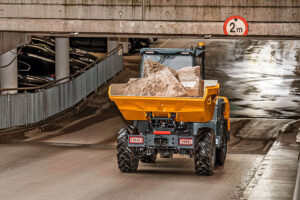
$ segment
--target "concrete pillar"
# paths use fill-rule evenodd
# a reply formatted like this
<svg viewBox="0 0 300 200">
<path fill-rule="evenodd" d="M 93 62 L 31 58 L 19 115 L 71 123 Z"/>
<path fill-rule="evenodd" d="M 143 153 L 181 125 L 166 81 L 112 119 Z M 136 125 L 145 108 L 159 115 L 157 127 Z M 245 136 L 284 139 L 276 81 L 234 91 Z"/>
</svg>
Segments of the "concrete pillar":
<svg viewBox="0 0 300 200">
<path fill-rule="evenodd" d="M 56 80 L 57 80 L 70 76 L 69 56 L 69 38 L 64 38 L 56 37 L 55 42 L 55 74 Z M 70 79 L 65 79 L 60 82 L 61 83 L 68 81 Z"/>
<path fill-rule="evenodd" d="M 118 38 L 107 38 L 107 53 L 108 53 L 118 47 L 118 42 L 119 44 Z"/>
<path fill-rule="evenodd" d="M 17 49 L 14 49 L 5 53 L 0 56 L 0 66 L 2 67 L 8 65 L 8 66 L 4 68 L 0 68 L 0 82 L 1 88 L 18 88 L 17 67 L 17 57 L 16 59 L 17 53 Z M 5 94 L 15 94 L 19 92 L 16 90 L 9 90 L 7 91 L 3 91 L 0 93 Z"/>
<path fill-rule="evenodd" d="M 123 53 L 128 53 L 129 51 L 129 42 L 128 38 L 120 38 L 119 41 L 119 45 L 120 43 L 123 47 Z"/>
</svg>

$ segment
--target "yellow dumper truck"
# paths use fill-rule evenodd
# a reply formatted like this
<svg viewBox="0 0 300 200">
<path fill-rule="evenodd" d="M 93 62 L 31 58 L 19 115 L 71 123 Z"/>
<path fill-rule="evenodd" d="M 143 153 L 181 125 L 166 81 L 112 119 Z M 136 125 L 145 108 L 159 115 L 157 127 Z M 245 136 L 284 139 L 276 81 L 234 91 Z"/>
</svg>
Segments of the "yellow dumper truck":
<svg viewBox="0 0 300 200">
<path fill-rule="evenodd" d="M 119 95 L 115 92 L 117 85 L 112 85 L 109 89 L 109 97 L 116 105 L 126 120 L 132 121 L 132 125 L 123 128 L 118 132 L 117 143 L 117 156 L 119 169 L 123 172 L 136 172 L 138 167 L 139 161 L 144 162 L 155 162 L 158 152 L 162 158 L 172 158 L 173 154 L 187 155 L 194 159 L 195 173 L 201 175 L 212 175 L 215 165 L 224 165 L 227 151 L 227 142 L 230 138 L 230 110 L 229 103 L 226 97 L 219 96 L 219 83 L 215 80 L 205 80 L 205 67 L 204 63 L 205 55 L 205 47 L 201 42 L 197 47 L 188 49 L 171 49 L 153 48 L 141 49 L 142 60 L 140 70 L 140 77 L 143 78 L 143 66 L 144 60 L 149 60 L 160 63 L 176 70 L 188 66 L 201 65 L 201 76 L 204 81 L 204 93 L 202 97 L 165 97 L 133 96 Z"/>
</svg>

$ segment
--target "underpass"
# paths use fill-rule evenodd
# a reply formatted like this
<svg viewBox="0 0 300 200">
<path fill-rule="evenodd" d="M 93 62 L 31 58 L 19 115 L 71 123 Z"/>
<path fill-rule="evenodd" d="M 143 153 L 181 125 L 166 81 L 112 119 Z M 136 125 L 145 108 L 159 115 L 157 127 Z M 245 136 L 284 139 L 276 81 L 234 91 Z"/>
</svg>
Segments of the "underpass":
<svg viewBox="0 0 300 200">
<path fill-rule="evenodd" d="M 24 132 L 23 136 L 6 142 L 0 145 L 0 149 L 2 157 L 0 164 L 0 183 L 1 187 L 0 196 L 4 199 L 121 199 L 192 199 L 201 197 L 203 199 L 291 199 L 296 178 L 297 156 L 300 147 L 295 142 L 296 127 L 286 130 L 282 128 L 299 117 L 299 78 L 293 71 L 300 62 L 295 55 L 299 54 L 299 41 L 226 41 L 219 40 L 213 41 L 207 40 L 207 79 L 218 79 L 221 83 L 221 94 L 230 98 L 232 110 L 232 125 L 228 156 L 224 167 L 217 167 L 213 176 L 209 177 L 194 176 L 193 160 L 186 157 L 177 156 L 171 159 L 159 158 L 155 164 L 147 164 L 141 163 L 137 173 L 131 174 L 120 173 L 117 167 L 116 152 L 116 131 L 125 124 L 119 112 L 102 91 L 95 94 L 93 99 L 77 114 L 70 118 L 51 123 L 43 129 L 37 129 Z M 123 77 L 120 81 L 124 82 L 130 77 L 137 77 L 138 64 L 140 59 L 138 55 L 129 55 L 124 62 L 128 68 L 119 75 Z M 188 47 L 197 43 L 199 39 L 160 39 L 153 47 Z M 258 79 L 251 76 L 252 73 L 260 74 L 250 65 L 260 59 L 266 59 L 263 63 L 266 68 Z M 271 91 L 267 80 L 275 82 L 283 79 L 285 84 L 275 84 Z M 269 163 L 276 155 L 284 162 Z M 279 153 L 282 144 L 289 157 Z M 247 66 L 248 71 L 240 71 L 239 65 Z M 282 73 L 274 73 L 274 68 L 278 67 Z M 274 48 L 270 49 L 270 45 L 280 47 L 273 52 Z M 285 53 L 292 48 L 293 55 Z M 242 84 L 247 84 L 245 91 Z M 266 180 L 271 180 L 266 187 Z M 271 112 L 275 108 L 277 113 Z M 268 90 L 270 95 L 265 96 Z"/>
</svg>

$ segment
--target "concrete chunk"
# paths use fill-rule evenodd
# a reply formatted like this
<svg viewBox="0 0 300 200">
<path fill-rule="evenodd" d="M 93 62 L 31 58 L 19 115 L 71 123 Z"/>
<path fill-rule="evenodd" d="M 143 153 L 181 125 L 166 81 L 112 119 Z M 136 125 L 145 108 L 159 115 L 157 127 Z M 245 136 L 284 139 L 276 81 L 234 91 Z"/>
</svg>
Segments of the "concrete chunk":
<svg viewBox="0 0 300 200">
<path fill-rule="evenodd" d="M 181 81 L 194 81 L 198 79 L 201 79 L 200 66 L 194 66 L 196 67 L 189 66 L 191 67 L 185 67 L 177 71 L 178 76 L 178 80 Z"/>
<path fill-rule="evenodd" d="M 200 85 L 200 81 L 198 80 L 194 80 L 196 81 L 184 81 L 180 82 L 186 90 L 186 91 L 188 95 L 188 96 L 193 97 L 203 96 L 202 92 L 201 94 Z"/>
<path fill-rule="evenodd" d="M 188 96 L 195 97 L 199 96 L 203 96 L 204 90 L 204 82 L 205 81 L 201 80 L 200 66 L 196 66 L 194 67 L 185 67 L 177 71 L 178 80 L 180 81 L 180 82 L 185 88 L 188 94 Z"/>
<path fill-rule="evenodd" d="M 144 77 L 147 77 L 161 70 L 165 69 L 169 69 L 173 74 L 173 75 L 177 77 L 177 73 L 176 70 L 169 68 L 166 66 L 160 63 L 151 61 L 152 60 L 145 60 L 144 62 L 144 66 L 143 70 L 144 74 Z"/>
<path fill-rule="evenodd" d="M 138 79 L 126 84 L 124 88 L 120 91 L 123 93 L 119 95 L 136 96 L 150 96 L 173 97 L 181 97 L 186 96 L 188 95 L 185 89 L 182 85 L 168 68 L 165 68 L 145 78 Z"/>
</svg>

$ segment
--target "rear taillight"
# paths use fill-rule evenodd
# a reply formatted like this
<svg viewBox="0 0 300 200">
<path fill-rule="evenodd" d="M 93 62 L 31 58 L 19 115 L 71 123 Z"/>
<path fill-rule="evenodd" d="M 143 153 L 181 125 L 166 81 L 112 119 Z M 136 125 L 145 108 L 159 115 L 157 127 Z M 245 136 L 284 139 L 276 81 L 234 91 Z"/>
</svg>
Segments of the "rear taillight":
<svg viewBox="0 0 300 200">
<path fill-rule="evenodd" d="M 171 135 L 171 131 L 153 131 L 153 134 L 158 135 Z"/>
<path fill-rule="evenodd" d="M 144 142 L 144 138 L 141 136 L 129 136 L 129 143 L 132 144 L 143 144 Z"/>
<path fill-rule="evenodd" d="M 194 145 L 193 144 L 193 138 L 179 138 L 179 145 L 190 146 Z"/>
</svg>

